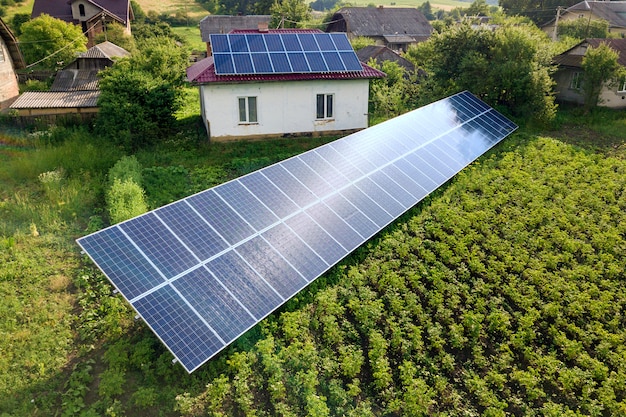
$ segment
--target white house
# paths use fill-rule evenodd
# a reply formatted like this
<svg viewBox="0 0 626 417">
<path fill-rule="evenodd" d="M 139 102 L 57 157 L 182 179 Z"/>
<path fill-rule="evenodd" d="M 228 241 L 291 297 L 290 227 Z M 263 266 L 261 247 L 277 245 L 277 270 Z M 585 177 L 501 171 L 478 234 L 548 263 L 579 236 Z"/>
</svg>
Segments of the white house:
<svg viewBox="0 0 626 417">
<path fill-rule="evenodd" d="M 230 34 L 254 34 L 261 35 L 249 39 L 250 49 L 248 61 L 257 63 L 265 59 L 265 67 L 251 66 L 240 70 L 234 67 L 226 74 L 216 69 L 216 60 L 219 66 L 221 61 L 215 48 L 214 55 L 205 58 L 187 69 L 187 77 L 190 82 L 199 86 L 202 116 L 210 139 L 223 140 L 258 137 L 283 136 L 301 134 L 328 134 L 362 129 L 368 127 L 368 111 L 369 79 L 382 78 L 385 74 L 358 61 L 344 34 L 327 34 L 320 31 L 290 29 L 261 32 L 257 30 L 234 31 Z M 275 35 L 282 33 L 299 34 L 316 34 L 325 38 L 319 41 L 325 41 L 333 36 L 339 42 L 341 36 L 350 50 L 330 52 L 318 51 L 296 51 L 290 50 L 274 51 L 271 46 L 278 39 Z M 328 57 L 337 56 L 345 52 L 346 59 L 353 59 L 348 55 L 353 53 L 357 70 L 332 71 L 330 60 L 325 71 L 314 68 Z M 309 65 L 304 69 L 294 69 L 298 57 L 306 58 Z M 292 63 L 284 61 L 280 70 L 280 57 L 294 56 Z M 252 46 L 252 40 L 261 47 Z M 257 48 L 265 51 L 253 52 Z M 263 57 L 266 53 L 271 60 Z M 239 54 L 245 57 L 248 53 Z"/>
</svg>

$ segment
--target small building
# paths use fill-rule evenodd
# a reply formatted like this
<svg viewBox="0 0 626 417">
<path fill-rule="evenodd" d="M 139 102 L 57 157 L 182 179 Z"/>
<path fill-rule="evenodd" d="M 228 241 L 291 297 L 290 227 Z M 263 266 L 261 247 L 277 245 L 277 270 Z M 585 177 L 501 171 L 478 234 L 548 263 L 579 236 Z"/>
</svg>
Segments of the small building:
<svg viewBox="0 0 626 417">
<path fill-rule="evenodd" d="M 411 73 L 416 70 L 414 64 L 394 51 L 384 46 L 378 45 L 369 45 L 357 51 L 357 56 L 361 62 L 367 63 L 372 59 L 379 65 L 386 61 L 395 62 L 407 72 L 405 73 Z"/>
<path fill-rule="evenodd" d="M 198 62 L 187 69 L 187 80 L 199 86 L 202 117 L 210 139 L 224 140 L 310 134 L 328 134 L 359 130 L 368 126 L 369 79 L 385 77 L 384 73 L 359 62 L 344 34 L 326 34 L 318 30 L 286 29 L 266 31 L 238 31 L 212 39 L 226 44 L 226 48 L 222 49 L 215 45 L 214 54 Z M 313 40 L 312 49 L 318 48 L 317 44 L 323 42 L 339 45 L 335 51 L 308 50 L 300 44 Z M 335 60 L 341 57 L 348 62 L 342 70 L 331 70 L 342 63 Z M 256 52 L 246 52 L 248 43 Z M 215 67 L 225 66 L 225 72 Z M 230 53 L 219 53 L 227 49 Z"/>
<path fill-rule="evenodd" d="M 609 26 L 609 32 L 613 34 L 618 34 L 622 37 L 626 36 L 626 1 L 590 1 L 581 2 L 569 7 L 560 13 L 559 18 L 559 22 L 581 19 L 594 20 L 604 20 L 608 22 Z M 556 19 L 554 19 L 542 26 L 542 30 L 546 32 L 549 36 L 553 36 L 555 32 Z"/>
<path fill-rule="evenodd" d="M 25 62 L 18 45 L 16 38 L 1 18 L 0 21 L 0 111 L 6 108 L 19 96 L 18 79 L 15 70 L 25 68 Z"/>
<path fill-rule="evenodd" d="M 582 90 L 583 77 L 582 60 L 586 52 L 589 47 L 597 48 L 601 44 L 606 44 L 619 53 L 618 63 L 622 66 L 626 68 L 626 39 L 586 39 L 563 53 L 554 58 L 554 62 L 559 67 L 553 77 L 556 84 L 556 98 L 560 101 L 580 104 L 584 104 L 584 96 Z M 599 105 L 612 108 L 626 108 L 626 83 L 623 79 L 618 85 L 606 85 L 601 92 Z"/>
<path fill-rule="evenodd" d="M 31 16 L 34 19 L 42 14 L 46 14 L 61 20 L 81 26 L 83 33 L 86 33 L 88 40 L 88 45 L 93 45 L 95 35 L 103 32 L 108 24 L 113 23 L 119 24 L 123 27 L 126 34 L 131 35 L 131 21 L 133 18 L 133 13 L 130 0 L 35 0 Z"/>
<path fill-rule="evenodd" d="M 377 7 L 344 7 L 338 10 L 331 18 L 325 32 L 345 32 L 350 40 L 356 37 L 366 37 L 374 39 L 377 45 L 385 46 L 395 51 L 406 51 L 410 45 L 426 40 L 431 36 L 433 28 L 421 11 L 415 8 L 388 8 L 381 6 Z"/>
<path fill-rule="evenodd" d="M 97 102 L 100 94 L 98 72 L 114 64 L 115 58 L 124 57 L 130 55 L 128 51 L 108 41 L 94 46 L 78 56 L 76 60 L 57 73 L 49 92 L 25 92 L 9 107 L 17 111 L 19 116 L 49 116 L 51 120 L 56 117 L 73 115 L 84 119 L 92 117 L 98 112 Z"/>
<path fill-rule="evenodd" d="M 234 30 L 249 29 L 267 28 L 271 19 L 271 15 L 208 15 L 199 22 L 202 41 L 206 43 L 207 47 L 207 55 L 211 55 L 210 35 L 215 34 L 227 34 Z"/>
</svg>

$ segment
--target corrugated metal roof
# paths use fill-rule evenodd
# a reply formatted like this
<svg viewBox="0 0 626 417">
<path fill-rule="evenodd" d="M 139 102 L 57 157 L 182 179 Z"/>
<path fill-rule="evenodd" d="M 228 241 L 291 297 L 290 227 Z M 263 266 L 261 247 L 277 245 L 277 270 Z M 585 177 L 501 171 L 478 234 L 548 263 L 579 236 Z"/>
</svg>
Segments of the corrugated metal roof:
<svg viewBox="0 0 626 417">
<path fill-rule="evenodd" d="M 209 36 L 212 34 L 225 34 L 237 29 L 257 29 L 260 24 L 268 24 L 271 19 L 271 15 L 251 15 L 241 16 L 219 15 L 208 15 L 200 21 L 200 27 L 201 37 L 203 42 L 210 42 Z"/>
<path fill-rule="evenodd" d="M 97 107 L 97 102 L 101 91 L 76 91 L 74 92 L 26 92 L 19 96 L 17 100 L 9 107 L 12 109 L 32 109 L 55 108 L 80 108 Z"/>
<path fill-rule="evenodd" d="M 123 57 L 128 56 L 131 54 L 124 49 L 108 41 L 105 41 L 90 48 L 85 52 L 79 54 L 78 58 L 103 58 L 110 59 L 116 57 Z"/>
<path fill-rule="evenodd" d="M 612 49 L 618 53 L 618 62 L 621 66 L 626 67 L 626 39 L 623 38 L 619 39 L 611 39 L 591 38 L 583 41 L 561 54 L 555 57 L 552 61 L 557 65 L 577 68 L 581 68 L 582 64 L 583 55 L 570 53 L 574 50 L 583 46 L 587 46 L 596 48 L 602 44 L 607 44 Z"/>
<path fill-rule="evenodd" d="M 67 91 L 85 91 L 98 90 L 99 86 L 98 74 L 99 70 L 89 70 L 67 69 L 57 72 L 53 83 L 50 90 L 54 92 Z"/>
<path fill-rule="evenodd" d="M 391 7 L 389 8 L 380 6 L 376 8 L 370 7 L 345 7 L 338 10 L 331 18 L 331 23 L 326 27 L 326 32 L 345 32 L 350 33 L 355 36 L 376 37 L 382 37 L 388 35 L 406 35 L 414 37 L 417 36 L 430 36 L 433 30 L 433 28 L 423 14 L 417 8 L 399 8 Z"/>
<path fill-rule="evenodd" d="M 264 82 L 277 81 L 325 80 L 384 78 L 386 74 L 367 65 L 362 63 L 363 71 L 343 72 L 311 73 L 275 74 L 255 74 L 233 75 L 216 75 L 213 59 L 214 57 L 210 56 L 193 65 L 187 69 L 187 77 L 188 81 L 195 84 L 218 83 Z"/>
</svg>

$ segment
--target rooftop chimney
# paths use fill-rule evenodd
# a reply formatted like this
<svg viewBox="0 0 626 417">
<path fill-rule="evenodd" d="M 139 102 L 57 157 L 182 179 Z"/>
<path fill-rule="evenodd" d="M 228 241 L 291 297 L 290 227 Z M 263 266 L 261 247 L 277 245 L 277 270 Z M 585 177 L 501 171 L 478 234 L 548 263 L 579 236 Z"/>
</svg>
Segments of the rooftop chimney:
<svg viewBox="0 0 626 417">
<path fill-rule="evenodd" d="M 261 23 L 258 23 L 258 31 L 261 32 L 268 32 L 269 28 L 269 23 L 265 22 Z"/>
</svg>

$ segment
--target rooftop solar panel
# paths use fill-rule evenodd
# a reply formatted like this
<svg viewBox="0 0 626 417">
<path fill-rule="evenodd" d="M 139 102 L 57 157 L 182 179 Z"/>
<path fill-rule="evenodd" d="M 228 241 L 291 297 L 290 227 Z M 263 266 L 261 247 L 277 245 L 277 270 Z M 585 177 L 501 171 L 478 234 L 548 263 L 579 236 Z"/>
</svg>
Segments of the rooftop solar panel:
<svg viewBox="0 0 626 417">
<path fill-rule="evenodd" d="M 216 75 L 287 73 L 317 73 L 363 71 L 362 66 L 358 59 L 345 34 L 309 33 L 253 33 L 249 34 L 214 34 L 210 36 L 214 57 Z M 275 57 L 274 53 L 282 53 Z M 268 65 L 269 60 L 272 64 Z"/>
<path fill-rule="evenodd" d="M 469 93 L 463 92 L 302 154 L 79 239 L 78 243 L 133 307 L 188 372 L 192 372 L 364 242 L 515 130 L 517 126 Z"/>
</svg>

